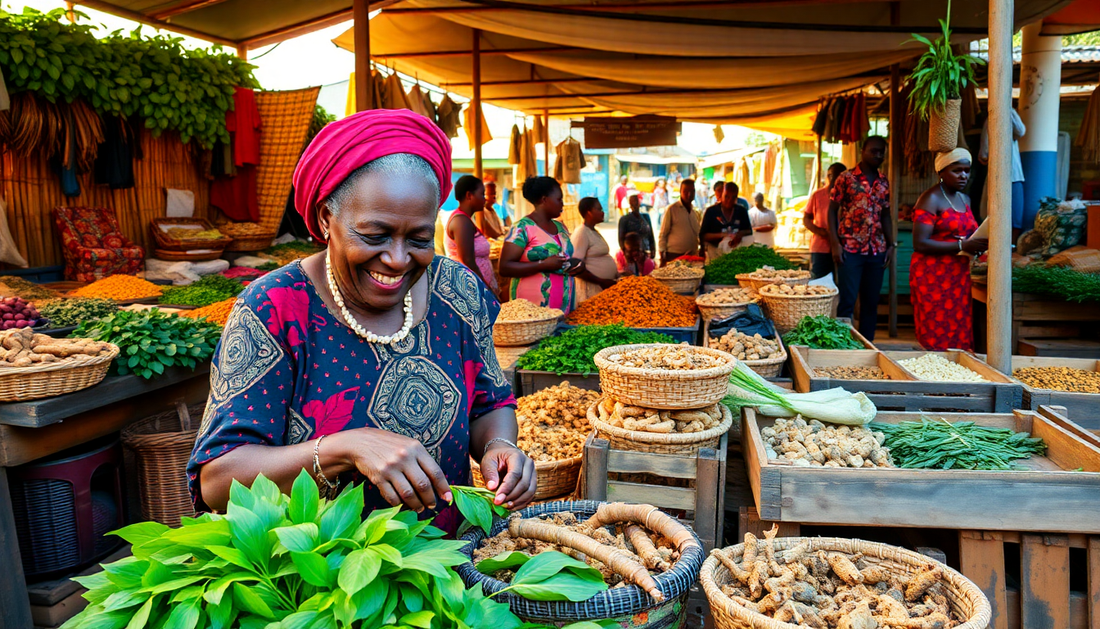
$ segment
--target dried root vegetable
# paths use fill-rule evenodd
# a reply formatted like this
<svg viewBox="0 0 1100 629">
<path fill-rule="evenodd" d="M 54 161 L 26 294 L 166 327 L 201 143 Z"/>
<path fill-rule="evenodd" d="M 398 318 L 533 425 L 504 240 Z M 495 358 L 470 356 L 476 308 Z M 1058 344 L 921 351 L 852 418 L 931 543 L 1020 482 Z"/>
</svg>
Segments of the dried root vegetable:
<svg viewBox="0 0 1100 629">
<path fill-rule="evenodd" d="M 759 333 L 752 336 L 746 335 L 734 329 L 732 329 L 720 338 L 710 337 L 707 344 L 710 348 L 728 352 L 740 360 L 752 361 L 770 359 L 783 353 L 778 340 L 764 338 Z"/>
<path fill-rule="evenodd" d="M 587 409 L 599 399 L 599 393 L 571 386 L 566 380 L 560 384 L 517 399 L 517 418 L 519 426 L 519 438 L 517 443 L 523 451 L 536 461 L 547 462 L 581 457 L 584 442 L 591 428 L 587 420 Z"/>
<path fill-rule="evenodd" d="M 887 435 L 860 427 L 826 425 L 816 420 L 807 422 L 799 416 L 793 419 L 778 418 L 774 424 L 760 429 L 769 461 L 787 461 L 796 466 L 833 467 L 894 467 L 889 448 L 883 446 Z"/>
<path fill-rule="evenodd" d="M 659 279 L 701 279 L 704 274 L 704 269 L 686 265 L 670 265 L 653 270 L 651 274 L 652 277 Z"/>
<path fill-rule="evenodd" d="M 704 306 L 726 306 L 759 301 L 759 295 L 755 290 L 744 288 L 721 288 L 708 293 L 701 294 L 696 299 L 696 304 Z"/>
<path fill-rule="evenodd" d="M 576 325 L 601 325 L 621 323 L 629 327 L 645 328 L 666 327 L 690 327 L 697 323 L 697 312 L 693 298 L 678 295 L 659 280 L 646 276 L 629 276 L 621 279 L 613 286 L 581 304 L 567 317 L 568 323 Z"/>
<path fill-rule="evenodd" d="M 818 367 L 814 369 L 814 375 L 820 377 L 826 377 L 835 379 L 856 380 L 887 380 L 892 378 L 877 366 L 870 367 L 858 366 L 837 366 L 835 367 Z"/>
<path fill-rule="evenodd" d="M 36 334 L 28 328 L 19 328 L 0 332 L 0 367 L 26 367 L 42 363 L 57 363 L 76 355 L 98 356 L 111 350 L 109 344 L 87 339 L 58 339 L 42 334 Z"/>
<path fill-rule="evenodd" d="M 644 369 L 669 370 L 697 370 L 708 369 L 721 366 L 726 363 L 717 356 L 705 353 L 688 345 L 658 345 L 642 348 L 627 350 L 609 355 L 607 360 L 625 367 Z"/>
<path fill-rule="evenodd" d="M 597 410 L 600 420 L 613 426 L 627 430 L 670 434 L 675 433 L 691 433 L 702 432 L 717 427 L 722 421 L 722 412 L 717 404 L 700 409 L 672 411 L 652 409 L 622 404 L 609 396 L 603 398 L 597 406 Z"/>
<path fill-rule="evenodd" d="M 777 270 L 771 267 L 766 266 L 750 274 L 749 277 L 753 279 L 809 279 L 811 275 L 810 271 L 800 270 Z"/>
<path fill-rule="evenodd" d="M 760 288 L 760 293 L 766 295 L 785 295 L 808 296 L 816 296 L 836 294 L 838 289 L 823 286 L 776 284 L 770 284 Z"/>
<path fill-rule="evenodd" d="M 563 311 L 553 308 L 546 308 L 535 304 L 525 299 L 519 298 L 503 303 L 497 320 L 508 322 L 537 321 L 563 316 Z"/>
</svg>

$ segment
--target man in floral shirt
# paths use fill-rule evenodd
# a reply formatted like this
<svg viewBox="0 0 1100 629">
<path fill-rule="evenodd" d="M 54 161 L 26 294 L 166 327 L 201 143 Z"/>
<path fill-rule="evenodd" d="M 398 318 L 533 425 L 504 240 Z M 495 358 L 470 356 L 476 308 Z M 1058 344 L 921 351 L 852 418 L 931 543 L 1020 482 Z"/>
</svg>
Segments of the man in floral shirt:
<svg viewBox="0 0 1100 629">
<path fill-rule="evenodd" d="M 889 183 L 879 171 L 885 159 L 886 140 L 880 136 L 871 136 L 864 142 L 860 163 L 853 169 L 840 174 L 833 187 L 829 209 L 829 232 L 832 254 L 837 270 L 837 283 L 839 291 L 838 317 L 853 317 L 857 297 L 861 303 L 861 315 L 857 329 L 869 340 L 873 340 L 877 322 L 877 306 L 885 268 L 889 263 L 894 248 L 890 216 Z"/>
</svg>

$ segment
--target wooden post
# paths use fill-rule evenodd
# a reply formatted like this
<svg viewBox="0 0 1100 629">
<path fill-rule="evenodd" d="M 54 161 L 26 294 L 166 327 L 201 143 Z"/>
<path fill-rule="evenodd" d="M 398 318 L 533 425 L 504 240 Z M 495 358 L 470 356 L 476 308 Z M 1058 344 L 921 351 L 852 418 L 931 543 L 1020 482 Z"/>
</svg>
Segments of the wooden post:
<svg viewBox="0 0 1100 629">
<path fill-rule="evenodd" d="M 364 111 L 375 108 L 373 100 L 373 91 L 371 69 L 369 0 L 353 0 L 353 41 L 355 60 L 355 99 L 357 111 Z"/>
<path fill-rule="evenodd" d="M 988 134 L 990 146 L 989 159 L 989 171 L 986 196 L 989 201 L 989 244 L 987 323 L 988 327 L 987 342 L 988 363 L 1003 373 L 1011 373 L 1012 340 L 1011 331 L 1012 303 L 1011 250 L 1011 175 L 1012 135 L 1010 115 L 1012 104 L 1013 72 L 1012 45 L 1014 0 L 989 0 L 989 104 Z"/>
<path fill-rule="evenodd" d="M 474 177 L 483 178 L 482 136 L 481 117 L 481 78 L 480 55 L 480 29 L 473 29 L 472 54 L 472 89 L 471 114 L 473 125 Z"/>
<path fill-rule="evenodd" d="M 822 187 L 825 183 L 825 174 L 826 168 L 823 163 L 823 140 L 821 135 L 818 135 L 816 148 L 817 170 L 815 180 L 815 189 Z"/>
<path fill-rule="evenodd" d="M 549 152 L 550 148 L 549 133 L 549 119 L 548 110 L 544 109 L 542 116 L 542 124 L 544 135 L 543 139 L 544 143 L 543 162 L 544 160 L 543 175 L 545 176 L 549 176 Z"/>
<path fill-rule="evenodd" d="M 899 186 L 902 175 L 901 163 L 904 157 L 902 120 L 903 116 L 902 103 L 900 95 L 901 73 L 899 64 L 894 64 L 891 68 L 889 102 L 889 180 L 892 186 Z M 895 243 L 895 250 L 889 269 L 889 336 L 895 339 L 898 335 L 898 254 L 896 246 L 898 241 L 899 201 L 899 194 L 890 194 L 890 210 L 892 229 L 891 242 Z"/>
<path fill-rule="evenodd" d="M 237 57 L 246 62 L 248 58 L 248 50 L 243 44 L 236 47 L 236 51 Z"/>
<path fill-rule="evenodd" d="M 30 604 L 22 565 L 6 468 L 0 466 L 0 560 L 5 567 L 0 576 L 0 611 L 0 629 L 25 629 L 33 626 Z"/>
</svg>

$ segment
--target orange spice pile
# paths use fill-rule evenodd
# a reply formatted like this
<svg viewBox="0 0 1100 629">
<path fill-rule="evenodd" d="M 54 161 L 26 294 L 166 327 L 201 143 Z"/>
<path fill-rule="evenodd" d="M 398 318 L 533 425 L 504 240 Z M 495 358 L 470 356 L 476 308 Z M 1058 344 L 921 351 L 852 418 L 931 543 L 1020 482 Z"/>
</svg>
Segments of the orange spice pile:
<svg viewBox="0 0 1100 629">
<path fill-rule="evenodd" d="M 205 317 L 207 321 L 224 327 L 235 303 L 237 299 L 233 298 L 218 302 L 200 308 L 179 312 L 180 316 L 191 318 L 198 318 Z"/>
<path fill-rule="evenodd" d="M 629 327 L 644 328 L 667 327 L 690 327 L 696 324 L 696 307 L 693 298 L 678 295 L 658 280 L 644 276 L 626 276 L 615 285 L 583 303 L 567 317 L 567 323 L 575 325 L 600 325 L 621 323 Z"/>
<path fill-rule="evenodd" d="M 69 296 L 76 297 L 103 298 L 123 301 L 159 297 L 162 293 L 162 287 L 135 276 L 120 274 L 110 276 L 73 291 Z"/>
</svg>

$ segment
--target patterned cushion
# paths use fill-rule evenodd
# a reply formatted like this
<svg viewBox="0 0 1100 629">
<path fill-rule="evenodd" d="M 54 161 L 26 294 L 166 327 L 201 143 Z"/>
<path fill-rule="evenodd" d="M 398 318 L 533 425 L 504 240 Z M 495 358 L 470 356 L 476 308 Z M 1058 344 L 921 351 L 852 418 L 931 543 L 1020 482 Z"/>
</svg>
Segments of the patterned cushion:
<svg viewBox="0 0 1100 629">
<path fill-rule="evenodd" d="M 54 220 L 62 239 L 63 251 L 66 263 L 65 278 L 77 281 L 91 281 L 114 274 L 132 274 L 142 270 L 145 253 L 144 249 L 128 240 L 121 232 L 113 210 L 102 208 L 55 208 Z"/>
</svg>

